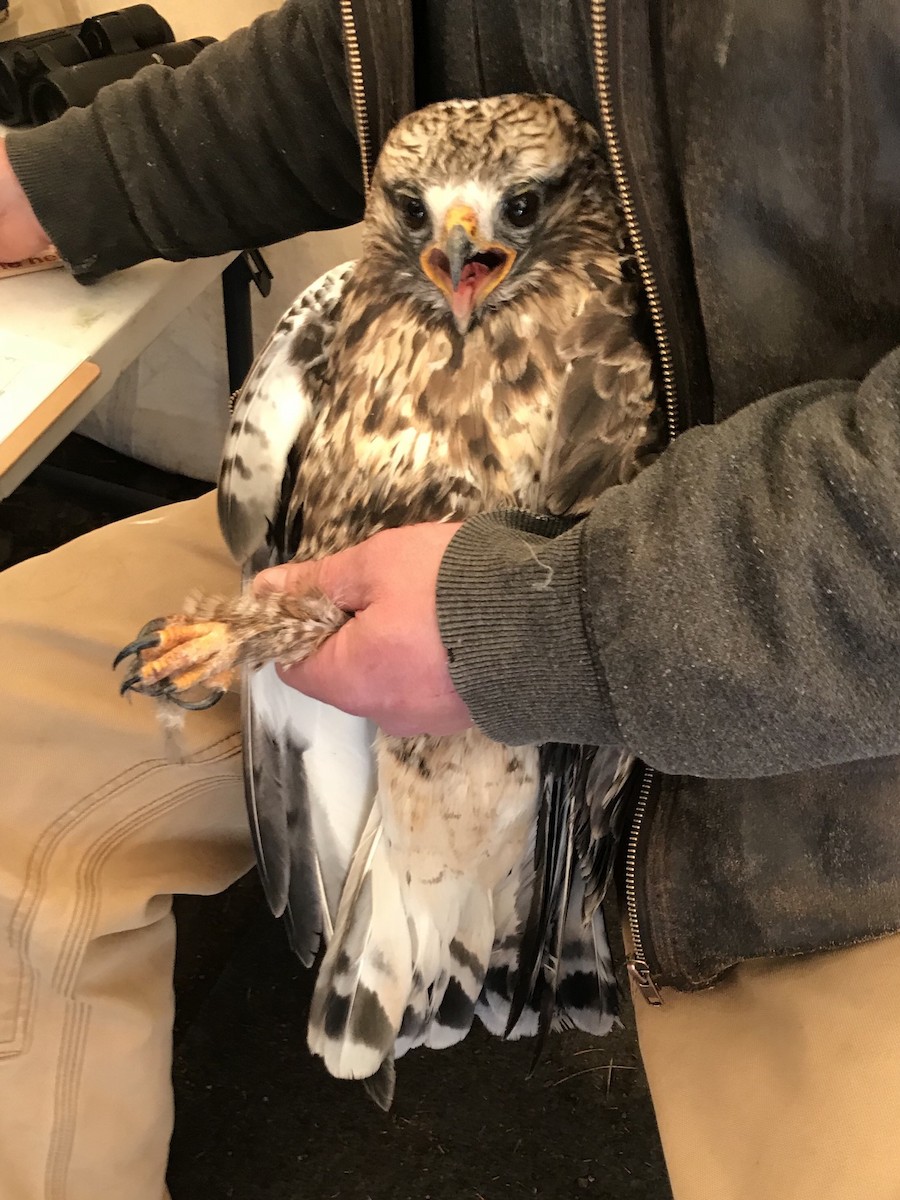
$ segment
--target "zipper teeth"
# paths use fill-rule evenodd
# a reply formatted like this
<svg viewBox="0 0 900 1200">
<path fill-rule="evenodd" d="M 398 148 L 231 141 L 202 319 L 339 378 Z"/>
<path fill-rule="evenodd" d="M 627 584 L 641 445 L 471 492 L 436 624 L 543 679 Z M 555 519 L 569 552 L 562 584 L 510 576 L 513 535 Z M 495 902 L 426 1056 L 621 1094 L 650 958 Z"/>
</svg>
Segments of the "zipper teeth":
<svg viewBox="0 0 900 1200">
<path fill-rule="evenodd" d="M 358 38 L 351 0 L 340 0 L 340 8 L 349 73 L 350 95 L 360 150 L 364 189 L 368 194 L 371 178 L 371 157 L 369 124 L 365 100 L 365 89 Z"/>
<path fill-rule="evenodd" d="M 625 870 L 626 903 L 627 915 L 633 944 L 634 958 L 639 965 L 647 966 L 637 912 L 636 897 L 636 872 L 637 852 L 640 830 L 648 802 L 654 775 L 653 768 L 645 768 L 638 799 L 635 809 L 626 849 Z"/>
<path fill-rule="evenodd" d="M 608 32 L 606 12 L 606 0 L 591 0 L 591 8 L 600 110 L 606 142 L 616 182 L 621 205 L 640 272 L 653 323 L 662 373 L 662 383 L 669 436 L 672 441 L 680 431 L 673 362 L 668 338 L 664 324 L 658 288 L 650 267 L 649 258 L 636 221 L 634 205 L 623 163 L 623 157 L 617 137 L 609 91 L 608 52 Z"/>
<path fill-rule="evenodd" d="M 598 95 L 603 130 L 623 214 L 639 269 L 653 324 L 662 376 L 661 382 L 669 437 L 673 441 L 680 433 L 680 427 L 672 352 L 665 326 L 658 286 L 652 271 L 648 254 L 638 226 L 633 198 L 624 166 L 624 161 L 615 123 L 610 91 L 608 41 L 607 0 L 591 0 L 591 13 Z M 652 768 L 645 767 L 626 847 L 625 874 L 626 910 L 632 940 L 634 964 L 646 973 L 650 982 L 637 909 L 636 880 L 637 854 L 641 831 L 655 773 Z"/>
</svg>

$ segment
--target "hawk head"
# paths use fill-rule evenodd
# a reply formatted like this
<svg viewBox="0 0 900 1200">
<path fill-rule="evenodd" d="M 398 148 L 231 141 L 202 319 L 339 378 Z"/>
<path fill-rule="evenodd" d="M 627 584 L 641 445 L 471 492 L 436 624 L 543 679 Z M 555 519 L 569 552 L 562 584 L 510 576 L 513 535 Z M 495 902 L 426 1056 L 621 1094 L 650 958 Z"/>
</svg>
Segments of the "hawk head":
<svg viewBox="0 0 900 1200">
<path fill-rule="evenodd" d="M 364 258 L 367 273 L 389 294 L 409 296 L 429 319 L 452 320 L 461 334 L 495 307 L 513 302 L 518 294 L 544 287 L 552 273 L 563 269 L 591 244 L 607 248 L 616 223 L 611 212 L 612 183 L 597 132 L 563 101 L 552 96 L 513 94 L 481 100 L 450 101 L 429 106 L 403 119 L 387 138 L 374 173 L 365 217 Z"/>
</svg>

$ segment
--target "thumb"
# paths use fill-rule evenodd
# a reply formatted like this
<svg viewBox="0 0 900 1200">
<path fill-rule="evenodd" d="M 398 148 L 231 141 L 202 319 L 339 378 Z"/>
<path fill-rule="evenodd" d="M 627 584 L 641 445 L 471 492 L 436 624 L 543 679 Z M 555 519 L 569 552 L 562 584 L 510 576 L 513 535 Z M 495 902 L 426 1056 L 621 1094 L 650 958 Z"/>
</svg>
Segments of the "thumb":
<svg viewBox="0 0 900 1200">
<path fill-rule="evenodd" d="M 253 580 L 253 591 L 258 596 L 278 592 L 301 593 L 316 590 L 321 591 L 345 611 L 354 612 L 367 606 L 370 601 L 368 584 L 362 578 L 360 557 L 357 546 L 325 558 L 279 565 L 260 572 Z"/>
</svg>

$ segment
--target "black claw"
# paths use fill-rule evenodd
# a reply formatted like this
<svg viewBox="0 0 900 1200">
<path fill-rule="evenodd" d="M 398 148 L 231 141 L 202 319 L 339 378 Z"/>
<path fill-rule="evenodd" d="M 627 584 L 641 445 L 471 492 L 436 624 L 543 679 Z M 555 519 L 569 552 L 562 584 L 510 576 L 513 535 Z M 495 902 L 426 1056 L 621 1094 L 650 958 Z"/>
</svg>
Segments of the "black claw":
<svg viewBox="0 0 900 1200">
<path fill-rule="evenodd" d="M 114 670 L 128 657 L 138 655 L 142 650 L 158 647 L 161 640 L 158 634 L 153 636 L 142 637 L 134 641 L 121 650 L 113 661 L 112 668 Z"/>
<path fill-rule="evenodd" d="M 174 690 L 172 684 L 166 679 L 154 682 L 142 680 L 140 674 L 129 676 L 120 686 L 120 695 L 124 695 L 128 691 L 134 690 L 140 694 L 152 698 L 169 697 L 169 691 Z"/>
<path fill-rule="evenodd" d="M 129 691 L 135 688 L 141 681 L 140 675 L 134 675 L 125 679 L 120 686 L 120 695 L 123 696 Z"/>
<path fill-rule="evenodd" d="M 116 656 L 113 665 L 113 670 L 129 655 L 136 654 L 142 650 L 159 646 L 159 638 L 152 638 L 151 635 L 157 634 L 166 626 L 168 619 L 163 617 L 150 620 L 140 629 L 135 639 Z"/>
<path fill-rule="evenodd" d="M 200 700 L 190 701 L 179 696 L 176 686 L 168 677 L 153 682 L 143 680 L 140 674 L 133 674 L 124 680 L 120 686 L 120 695 L 124 696 L 128 691 L 135 691 L 142 695 L 156 699 L 163 699 L 183 709 L 190 711 L 203 711 L 211 708 L 220 701 L 226 693 L 224 689 L 215 689 Z M 116 664 L 133 649 L 129 647 L 116 659 Z M 148 640 L 145 645 L 153 645 Z"/>
<path fill-rule="evenodd" d="M 181 698 L 175 694 L 166 693 L 166 698 L 173 703 L 182 708 L 189 711 L 203 711 L 211 708 L 220 701 L 225 694 L 223 688 L 212 692 L 202 700 L 194 701 L 188 701 Z"/>
<path fill-rule="evenodd" d="M 162 617 L 156 618 L 149 621 L 142 627 L 138 633 L 137 638 L 140 639 L 152 633 L 158 633 L 167 625 L 169 618 Z"/>
</svg>

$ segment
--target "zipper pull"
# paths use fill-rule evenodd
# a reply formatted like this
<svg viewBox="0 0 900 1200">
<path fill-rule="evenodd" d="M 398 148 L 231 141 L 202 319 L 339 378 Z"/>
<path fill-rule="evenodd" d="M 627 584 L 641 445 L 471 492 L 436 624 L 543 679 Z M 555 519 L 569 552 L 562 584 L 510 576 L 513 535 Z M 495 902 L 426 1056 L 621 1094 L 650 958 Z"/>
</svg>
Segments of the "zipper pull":
<svg viewBox="0 0 900 1200">
<path fill-rule="evenodd" d="M 659 1006 L 663 1004 L 663 999 L 652 977 L 648 966 L 643 960 L 636 958 L 628 958 L 627 963 L 627 969 L 629 976 L 647 1003 L 653 1006 Z"/>
</svg>

